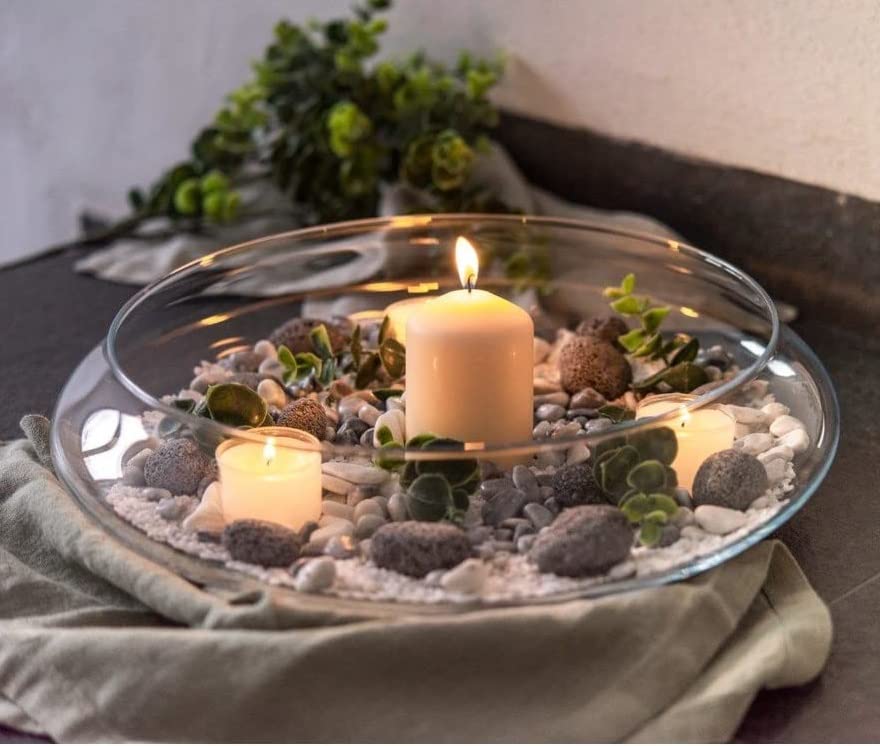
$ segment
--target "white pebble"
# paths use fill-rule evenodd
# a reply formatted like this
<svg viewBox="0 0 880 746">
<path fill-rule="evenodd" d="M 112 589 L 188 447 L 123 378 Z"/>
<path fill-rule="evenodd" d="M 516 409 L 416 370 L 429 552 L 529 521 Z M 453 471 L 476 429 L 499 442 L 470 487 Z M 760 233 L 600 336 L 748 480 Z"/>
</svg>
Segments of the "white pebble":
<svg viewBox="0 0 880 746">
<path fill-rule="evenodd" d="M 142 470 L 148 457 L 153 453 L 153 449 L 148 448 L 144 448 L 129 459 L 126 466 L 135 467 Z"/>
<path fill-rule="evenodd" d="M 484 587 L 489 573 L 487 566 L 481 561 L 477 559 L 468 559 L 444 574 L 440 581 L 441 587 L 450 592 L 472 595 L 478 595 Z"/>
<path fill-rule="evenodd" d="M 569 448 L 566 455 L 566 462 L 568 465 L 582 463 L 586 461 L 590 458 L 590 450 L 584 443 L 577 443 Z"/>
<path fill-rule="evenodd" d="M 751 426 L 766 424 L 767 420 L 767 416 L 760 410 L 749 407 L 745 407 L 733 405 L 725 405 L 727 409 L 738 423 Z"/>
<path fill-rule="evenodd" d="M 389 473 L 379 468 L 349 462 L 329 461 L 322 464 L 322 473 L 359 485 L 378 485 L 386 481 Z"/>
<path fill-rule="evenodd" d="M 371 426 L 375 426 L 381 413 L 377 408 L 367 403 L 363 403 L 361 407 L 357 410 L 357 417 Z"/>
<path fill-rule="evenodd" d="M 701 540 L 705 537 L 706 533 L 703 529 L 696 525 L 686 525 L 681 528 L 680 534 L 682 538 L 697 541 Z"/>
<path fill-rule="evenodd" d="M 277 360 L 277 350 L 275 346 L 270 340 L 263 339 L 254 344 L 253 352 L 261 356 L 265 362 L 265 360 Z"/>
<path fill-rule="evenodd" d="M 286 405 L 287 399 L 286 395 L 283 389 L 276 381 L 269 379 L 264 379 L 259 382 L 257 389 L 257 394 L 264 399 L 269 406 L 273 406 L 282 409 Z"/>
<path fill-rule="evenodd" d="M 790 447 L 783 445 L 778 445 L 758 455 L 758 459 L 763 463 L 767 463 L 775 459 L 782 459 L 786 461 L 791 461 L 794 456 L 794 452 Z"/>
<path fill-rule="evenodd" d="M 341 399 L 337 407 L 340 417 L 344 420 L 356 416 L 359 409 L 364 405 L 364 401 L 358 396 L 352 394 Z"/>
<path fill-rule="evenodd" d="M 745 524 L 747 518 L 743 512 L 723 507 L 711 505 L 703 505 L 697 507 L 694 512 L 694 516 L 698 524 L 707 532 L 719 535 L 727 534 L 739 528 Z"/>
<path fill-rule="evenodd" d="M 258 373 L 265 375 L 269 375 L 281 379 L 283 376 L 284 370 L 282 365 L 277 360 L 268 358 L 261 361 L 258 367 Z"/>
<path fill-rule="evenodd" d="M 402 397 L 389 397 L 386 401 L 386 409 L 390 411 L 397 410 L 405 412 L 405 403 Z"/>
<path fill-rule="evenodd" d="M 779 438 L 778 445 L 790 447 L 794 454 L 806 452 L 810 444 L 810 439 L 805 429 L 796 429 L 788 432 Z"/>
<path fill-rule="evenodd" d="M 332 516 L 349 520 L 353 520 L 355 512 L 353 507 L 343 503 L 337 502 L 333 500 L 324 500 L 322 503 L 322 514 L 325 516 Z"/>
<path fill-rule="evenodd" d="M 786 475 L 787 467 L 788 462 L 781 459 L 775 459 L 763 464 L 769 481 L 772 484 L 778 483 L 784 479 Z"/>
<path fill-rule="evenodd" d="M 782 437 L 788 433 L 799 429 L 804 430 L 806 426 L 799 420 L 789 415 L 784 415 L 774 420 L 770 426 L 770 432 L 777 437 Z"/>
<path fill-rule="evenodd" d="M 769 496 L 762 496 L 753 501 L 749 508 L 753 510 L 758 510 L 770 507 L 776 503 L 775 499 Z"/>
<path fill-rule="evenodd" d="M 214 481 L 205 489 L 198 507 L 182 523 L 183 528 L 192 531 L 202 531 L 218 533 L 224 529 L 226 522 L 223 514 L 220 482 Z"/>
<path fill-rule="evenodd" d="M 334 560 L 329 557 L 321 557 L 309 561 L 298 570 L 294 581 L 294 585 L 297 591 L 305 593 L 316 593 L 324 590 L 333 585 L 336 577 L 336 569 Z"/>
<path fill-rule="evenodd" d="M 786 405 L 778 402 L 771 402 L 762 407 L 761 411 L 767 416 L 770 421 L 772 421 L 782 416 L 789 414 L 790 410 Z"/>
<path fill-rule="evenodd" d="M 309 537 L 309 542 L 319 545 L 323 545 L 332 538 L 338 536 L 351 536 L 354 531 L 354 524 L 350 521 L 342 519 L 335 519 L 334 521 L 315 530 Z"/>
<path fill-rule="evenodd" d="M 773 447 L 774 439 L 769 433 L 751 433 L 735 443 L 735 446 L 747 454 L 753 455 L 757 455 Z"/>
<path fill-rule="evenodd" d="M 538 337 L 534 337 L 533 341 L 534 353 L 534 358 L 533 365 L 537 365 L 545 361 L 550 353 L 551 349 L 551 345 L 545 339 Z"/>
<path fill-rule="evenodd" d="M 144 486 L 145 482 L 144 473 L 142 468 L 130 463 L 123 469 L 122 478 L 122 483 L 127 486 Z"/>
<path fill-rule="evenodd" d="M 734 436 L 737 440 L 741 439 L 745 437 L 751 433 L 751 427 L 748 425 L 740 423 L 735 423 Z"/>
<path fill-rule="evenodd" d="M 354 522 L 348 518 L 330 514 L 324 514 L 319 518 L 318 524 L 321 528 L 333 525 L 341 521 L 350 523 Z"/>
<path fill-rule="evenodd" d="M 389 498 L 388 505 L 388 511 L 392 521 L 399 522 L 407 520 L 408 515 L 408 511 L 405 500 L 402 494 L 396 493 Z"/>
<path fill-rule="evenodd" d="M 326 473 L 322 473 L 322 486 L 324 490 L 333 494 L 342 495 L 347 495 L 349 492 L 355 485 L 345 480 Z"/>
<path fill-rule="evenodd" d="M 362 517 L 369 514 L 384 516 L 384 511 L 379 503 L 374 498 L 369 498 L 358 503 L 353 510 L 354 521 L 356 522 Z"/>
<path fill-rule="evenodd" d="M 394 442 L 402 445 L 405 443 L 405 415 L 403 411 L 399 410 L 391 410 L 381 414 L 376 421 L 373 437 L 373 443 L 374 447 L 379 447 L 383 444 L 380 438 L 380 432 L 384 437 L 385 442 L 389 442 L 389 433 L 390 435 L 390 442 Z"/>
</svg>

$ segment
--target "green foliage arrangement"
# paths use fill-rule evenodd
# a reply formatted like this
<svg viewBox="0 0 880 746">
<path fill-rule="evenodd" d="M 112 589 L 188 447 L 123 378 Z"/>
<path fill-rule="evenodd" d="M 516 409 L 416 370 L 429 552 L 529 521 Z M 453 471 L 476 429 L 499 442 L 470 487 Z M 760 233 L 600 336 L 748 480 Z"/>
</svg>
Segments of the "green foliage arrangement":
<svg viewBox="0 0 880 746">
<path fill-rule="evenodd" d="M 635 294 L 636 278 L 632 272 L 624 277 L 619 286 L 606 287 L 603 291 L 614 311 L 624 316 L 638 319 L 639 326 L 618 337 L 618 342 L 631 355 L 649 360 L 662 360 L 665 364 L 664 368 L 648 378 L 633 384 L 635 390 L 644 393 L 654 390 L 662 382 L 672 391 L 686 393 L 707 382 L 708 378 L 703 368 L 693 363 L 699 351 L 699 340 L 680 333 L 665 340 L 660 328 L 670 310 L 668 306 L 654 306 L 649 297 Z"/>
<path fill-rule="evenodd" d="M 134 188 L 128 193 L 132 213 L 102 234 L 105 240 L 134 232 L 147 219 L 161 216 L 172 220 L 172 230 L 191 230 L 245 218 L 260 206 L 246 205 L 239 187 L 252 181 L 268 179 L 289 201 L 289 213 L 304 225 L 376 215 L 382 183 L 401 182 L 417 189 L 424 200 L 421 211 L 505 211 L 505 206 L 470 183 L 475 154 L 488 145 L 487 136 L 498 121 L 498 113 L 487 97 L 503 71 L 500 61 L 479 60 L 464 52 L 452 69 L 431 61 L 418 51 L 402 61 L 374 60 L 388 24 L 379 15 L 390 7 L 390 0 L 366 0 L 353 8 L 353 18 L 298 25 L 281 20 L 262 58 L 255 62 L 252 79 L 228 95 L 225 105 L 193 141 L 190 158 L 169 168 L 147 189 Z"/>
</svg>

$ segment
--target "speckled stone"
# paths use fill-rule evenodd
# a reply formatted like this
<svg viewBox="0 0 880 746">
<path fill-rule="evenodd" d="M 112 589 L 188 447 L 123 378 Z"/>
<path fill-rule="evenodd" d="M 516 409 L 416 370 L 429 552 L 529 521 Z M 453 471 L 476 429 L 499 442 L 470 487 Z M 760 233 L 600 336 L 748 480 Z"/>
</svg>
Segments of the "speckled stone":
<svg viewBox="0 0 880 746">
<path fill-rule="evenodd" d="M 296 560 L 300 551 L 300 541 L 297 534 L 283 526 L 268 522 L 248 519 L 233 522 L 224 529 L 222 537 L 223 544 L 234 560 L 269 567 L 288 566 Z"/>
<path fill-rule="evenodd" d="M 592 388 L 608 399 L 614 399 L 624 394 L 632 377 L 631 369 L 625 357 L 611 344 L 598 338 L 590 336 L 579 336 L 571 339 L 562 349 L 559 361 L 560 379 L 563 388 L 572 395 L 588 387 Z"/>
<path fill-rule="evenodd" d="M 461 563 L 470 556 L 471 548 L 465 533 L 451 524 L 408 521 L 402 523 L 388 524 L 378 529 L 371 539 L 370 557 L 377 566 L 415 577 L 423 577 L 433 570 L 451 568 Z"/>
<path fill-rule="evenodd" d="M 763 464 L 754 456 L 735 449 L 729 449 L 709 456 L 700 467 L 694 479 L 692 498 L 695 505 L 713 505 L 740 510 L 746 510 L 752 502 L 763 494 L 768 489 L 768 477 Z"/>
</svg>

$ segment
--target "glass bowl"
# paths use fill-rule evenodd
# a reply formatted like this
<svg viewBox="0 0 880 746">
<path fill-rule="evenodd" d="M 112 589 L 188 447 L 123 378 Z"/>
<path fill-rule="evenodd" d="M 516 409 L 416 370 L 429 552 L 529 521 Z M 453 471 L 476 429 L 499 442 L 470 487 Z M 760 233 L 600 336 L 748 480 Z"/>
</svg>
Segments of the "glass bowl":
<svg viewBox="0 0 880 746">
<path fill-rule="evenodd" d="M 618 592 L 685 579 L 727 560 L 771 533 L 803 506 L 827 472 L 836 450 L 840 421 L 833 387 L 820 361 L 792 331 L 780 325 L 772 299 L 754 280 L 724 261 L 680 242 L 568 220 L 513 216 L 445 215 L 381 218 L 306 229 L 257 240 L 202 257 L 137 293 L 119 312 L 102 347 L 87 356 L 63 389 L 53 418 L 52 449 L 56 470 L 84 508 L 112 537 L 195 582 L 236 589 L 265 584 L 276 585 L 287 603 L 340 606 L 371 604 L 429 612 L 485 605 L 546 602 Z M 264 447 L 268 438 L 261 429 L 242 429 L 183 410 L 172 399 L 191 396 L 190 381 L 202 361 L 229 365 L 286 320 L 300 316 L 374 331 L 390 303 L 446 293 L 460 287 L 452 250 L 458 236 L 467 236 L 481 253 L 478 287 L 507 298 L 531 312 L 537 337 L 548 339 L 534 348 L 555 355 L 580 321 L 610 313 L 603 289 L 631 273 L 637 277 L 637 292 L 670 309 L 662 329 L 699 338 L 701 363 L 708 363 L 716 380 L 701 387 L 664 415 L 610 422 L 593 411 L 583 416 L 579 425 L 527 439 L 446 445 L 444 450 L 390 447 L 382 449 L 338 437 L 315 444 L 301 441 L 294 447 L 320 450 L 323 462 L 441 462 L 478 461 L 487 480 L 517 464 L 532 465 L 546 487 L 554 470 L 587 454 L 594 465 L 604 452 L 663 428 L 674 427 L 703 408 L 779 401 L 806 431 L 810 445 L 795 456 L 788 492 L 737 530 L 695 543 L 693 553 L 680 557 L 671 549 L 636 549 L 623 565 L 593 577 L 549 582 L 537 592 L 534 584 L 506 592 L 448 592 L 406 579 L 404 591 L 361 593 L 342 576 L 334 589 L 318 595 L 296 592 L 294 578 L 285 568 L 259 572 L 230 560 L 220 544 L 196 557 L 149 536 L 107 498 L 123 477 L 127 460 L 155 434 L 192 437 L 209 450 L 230 438 Z M 554 363 L 543 362 L 534 368 L 536 397 L 554 392 Z M 493 537 L 497 557 L 508 554 L 514 567 L 526 568 L 526 554 Z M 767 427 L 738 423 L 737 436 Z M 725 362 L 710 359 L 720 345 Z M 392 404 L 373 401 L 381 413 Z"/>
</svg>

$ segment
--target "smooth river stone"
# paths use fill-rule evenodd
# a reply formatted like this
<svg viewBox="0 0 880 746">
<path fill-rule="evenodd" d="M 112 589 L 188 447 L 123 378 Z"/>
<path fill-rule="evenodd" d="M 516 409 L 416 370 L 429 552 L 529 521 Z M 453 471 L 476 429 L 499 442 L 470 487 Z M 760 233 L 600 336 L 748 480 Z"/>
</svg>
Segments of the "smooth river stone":
<svg viewBox="0 0 880 746">
<path fill-rule="evenodd" d="M 355 487 L 353 483 L 325 473 L 322 473 L 322 488 L 328 492 L 339 495 L 347 495 L 349 491 Z"/>
<path fill-rule="evenodd" d="M 389 474 L 385 471 L 375 467 L 347 462 L 338 462 L 330 461 L 324 463 L 321 468 L 323 473 L 358 485 L 378 485 L 386 481 Z"/>
<path fill-rule="evenodd" d="M 771 424 L 769 429 L 772 434 L 778 437 L 782 437 L 788 433 L 798 429 L 805 430 L 804 424 L 796 418 L 789 415 L 784 415 L 775 419 Z"/>
<path fill-rule="evenodd" d="M 760 410 L 749 407 L 745 407 L 734 405 L 725 405 L 727 409 L 737 422 L 741 424 L 750 426 L 766 424 L 768 420 L 767 415 Z"/>
<path fill-rule="evenodd" d="M 739 511 L 714 505 L 701 505 L 695 509 L 694 516 L 698 525 L 706 531 L 718 535 L 724 535 L 730 533 L 743 526 L 747 520 L 745 514 Z"/>
</svg>

